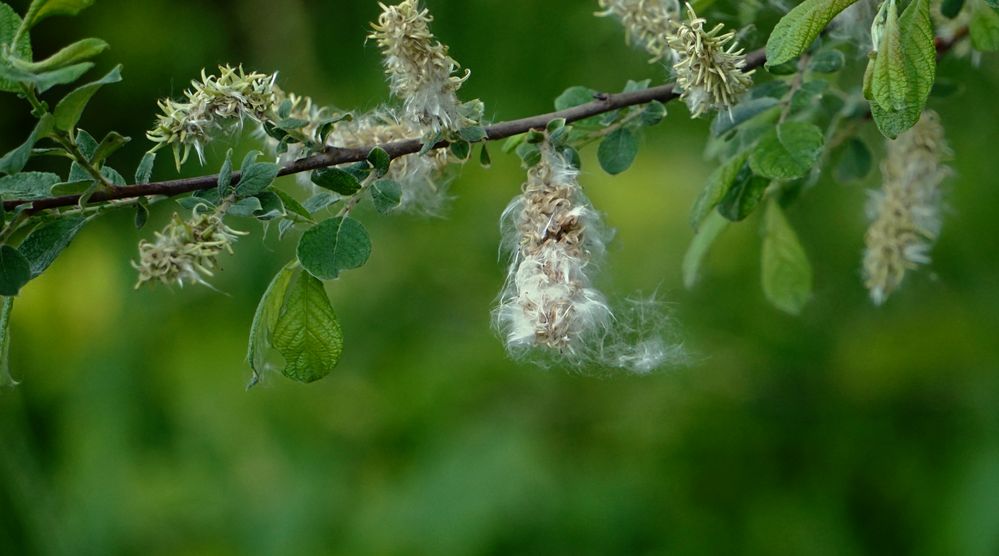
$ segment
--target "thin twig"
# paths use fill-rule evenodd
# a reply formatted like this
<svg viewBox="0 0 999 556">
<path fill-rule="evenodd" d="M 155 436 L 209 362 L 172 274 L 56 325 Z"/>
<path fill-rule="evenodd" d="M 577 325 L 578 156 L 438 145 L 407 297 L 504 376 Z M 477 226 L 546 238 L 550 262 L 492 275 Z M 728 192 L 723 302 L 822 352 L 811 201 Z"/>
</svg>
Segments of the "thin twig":
<svg viewBox="0 0 999 556">
<path fill-rule="evenodd" d="M 486 128 L 486 141 L 500 140 L 535 129 L 540 130 L 553 120 L 563 118 L 569 123 L 608 112 L 655 101 L 666 103 L 679 97 L 672 82 L 663 85 L 642 90 L 615 94 L 599 94 L 593 102 L 563 110 L 494 124 Z M 202 176 L 120 187 L 95 192 L 89 199 L 90 204 L 147 196 L 173 196 L 217 186 L 217 175 Z M 327 147 L 324 152 L 287 164 L 279 172 L 280 177 L 342 164 L 366 160 L 372 147 L 368 148 Z M 28 213 L 78 204 L 80 195 L 67 195 L 36 200 L 10 200 L 3 203 L 5 210 L 12 210 L 20 205 L 31 203 Z M 388 153 L 392 159 L 419 152 L 423 147 L 419 138 L 378 145 Z M 761 48 L 746 55 L 745 71 L 761 67 L 766 62 L 765 49 Z M 968 34 L 965 28 L 960 30 L 950 39 L 936 39 L 937 52 L 945 52 Z M 232 183 L 237 184 L 240 176 L 239 172 L 232 172 Z M 445 148 L 450 144 L 443 140 L 433 148 Z"/>
</svg>

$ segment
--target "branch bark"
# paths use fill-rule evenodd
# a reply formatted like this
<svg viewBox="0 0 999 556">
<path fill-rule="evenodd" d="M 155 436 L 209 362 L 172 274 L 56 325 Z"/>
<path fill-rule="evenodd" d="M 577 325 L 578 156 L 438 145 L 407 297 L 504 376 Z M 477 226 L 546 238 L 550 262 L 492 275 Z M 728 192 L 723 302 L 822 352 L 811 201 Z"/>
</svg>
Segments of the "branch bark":
<svg viewBox="0 0 999 556">
<path fill-rule="evenodd" d="M 680 97 L 674 90 L 674 84 L 667 84 L 633 92 L 613 94 L 598 94 L 592 102 L 564 110 L 494 124 L 486 127 L 487 141 L 500 140 L 535 129 L 543 129 L 552 120 L 565 118 L 569 123 L 615 110 L 656 101 L 666 103 Z M 216 186 L 217 175 L 202 176 L 126 186 L 94 193 L 89 200 L 90 204 L 148 196 L 174 196 Z M 329 147 L 322 153 L 289 163 L 279 171 L 280 177 L 337 165 L 365 160 L 373 146 L 367 148 L 351 148 Z M 3 203 L 5 210 L 10 211 L 21 205 L 32 204 L 27 213 L 33 213 L 54 208 L 77 205 L 80 195 L 67 195 L 35 200 L 8 200 Z M 393 159 L 420 151 L 422 147 L 421 140 L 411 139 L 380 145 Z M 745 69 L 749 71 L 761 67 L 765 62 L 765 49 L 761 48 L 747 54 Z M 958 41 L 967 35 L 966 27 L 947 40 L 937 39 L 936 46 L 939 53 L 947 51 Z M 240 172 L 232 172 L 232 183 L 238 183 Z M 442 141 L 433 148 L 444 148 L 448 146 L 448 142 Z"/>
</svg>

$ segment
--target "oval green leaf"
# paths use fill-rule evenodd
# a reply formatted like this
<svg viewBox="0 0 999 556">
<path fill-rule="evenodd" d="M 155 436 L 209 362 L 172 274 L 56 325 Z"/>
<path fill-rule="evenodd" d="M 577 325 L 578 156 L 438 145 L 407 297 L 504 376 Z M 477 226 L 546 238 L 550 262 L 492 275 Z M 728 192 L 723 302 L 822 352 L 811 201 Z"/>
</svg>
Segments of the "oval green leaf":
<svg viewBox="0 0 999 556">
<path fill-rule="evenodd" d="M 367 232 L 360 222 L 349 218 L 336 217 L 324 221 L 303 233 L 297 249 L 298 258 L 304 268 L 311 274 L 317 278 L 325 280 L 337 278 L 342 271 L 357 268 L 366 263 L 371 253 L 371 243 Z"/>
</svg>

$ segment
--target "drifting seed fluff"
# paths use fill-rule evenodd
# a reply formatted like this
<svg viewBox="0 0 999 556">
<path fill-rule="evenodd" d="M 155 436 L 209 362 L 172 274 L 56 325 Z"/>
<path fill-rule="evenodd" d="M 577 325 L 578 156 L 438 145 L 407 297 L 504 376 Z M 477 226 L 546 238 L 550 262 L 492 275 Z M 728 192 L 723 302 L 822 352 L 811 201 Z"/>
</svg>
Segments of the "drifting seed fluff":
<svg viewBox="0 0 999 556">
<path fill-rule="evenodd" d="M 448 171 L 449 164 L 456 161 L 451 159 L 448 149 L 434 149 L 423 155 L 416 153 L 393 159 L 386 177 L 399 183 L 402 187 L 402 197 L 398 210 L 428 216 L 437 216 L 442 213 L 449 199 L 447 189 L 452 177 Z M 352 148 L 369 147 L 400 140 L 420 138 L 422 133 L 419 127 L 401 118 L 390 109 L 378 109 L 353 121 L 339 124 L 327 139 L 330 146 Z"/>
<path fill-rule="evenodd" d="M 626 31 L 629 42 L 640 46 L 652 55 L 649 63 L 673 56 L 666 37 L 680 14 L 679 0 L 599 0 L 599 6 L 604 10 L 596 14 L 601 17 L 612 16 L 618 17 Z"/>
<path fill-rule="evenodd" d="M 858 53 L 867 56 L 867 46 L 871 41 L 871 27 L 878 7 L 876 0 L 861 0 L 846 8 L 834 18 L 830 27 L 830 35 L 839 39 L 849 40 L 859 46 Z"/>
<path fill-rule="evenodd" d="M 224 252 L 233 253 L 232 245 L 238 237 L 247 233 L 228 228 L 217 213 L 193 214 L 188 222 L 176 214 L 163 230 L 155 233 L 155 242 L 140 241 L 139 246 L 139 261 L 131 264 L 138 272 L 137 288 L 148 282 L 161 282 L 166 285 L 207 284 L 205 277 L 211 277 L 217 265 L 219 255 Z"/>
<path fill-rule="evenodd" d="M 217 132 L 224 130 L 229 126 L 240 128 L 247 118 L 259 122 L 275 106 L 275 74 L 245 73 L 241 67 L 220 66 L 218 76 L 207 76 L 203 69 L 201 80 L 192 82 L 192 88 L 184 92 L 185 102 L 166 99 L 157 102 L 160 110 L 155 127 L 147 133 L 147 138 L 155 143 L 154 151 L 168 145 L 172 147 L 178 169 L 188 158 L 193 147 L 200 160 L 204 164 L 203 148 Z"/>
<path fill-rule="evenodd" d="M 949 168 L 941 162 L 949 156 L 942 126 L 935 112 L 927 111 L 916 125 L 893 141 L 888 142 L 886 158 L 882 165 L 883 189 L 872 193 L 867 210 L 872 222 L 866 234 L 866 249 L 863 262 L 865 282 L 873 302 L 879 305 L 901 284 L 906 273 L 930 262 L 929 252 L 940 231 L 941 184 L 950 173 Z"/>
<path fill-rule="evenodd" d="M 577 182 L 578 173 L 563 156 L 544 144 L 540 163 L 530 169 L 521 194 L 512 201 L 501 217 L 504 250 L 510 253 L 511 261 L 506 282 L 493 315 L 494 325 L 504 338 L 508 352 L 514 357 L 534 360 L 542 364 L 560 363 L 578 369 L 596 365 L 647 373 L 676 358 L 678 348 L 662 335 L 664 322 L 653 316 L 652 304 L 635 302 L 621 319 L 613 313 L 604 295 L 592 285 L 592 276 L 601 259 L 610 234 Z"/>
<path fill-rule="evenodd" d="M 456 75 L 461 66 L 448 55 L 448 47 L 437 41 L 428 27 L 432 19 L 427 9 L 421 9 L 418 0 L 406 0 L 392 7 L 380 4 L 382 11 L 377 23 L 372 24 L 373 31 L 368 37 L 377 41 L 384 57 L 384 65 L 392 94 L 404 102 L 407 115 L 429 128 L 435 133 L 444 130 L 457 130 L 469 123 L 456 93 L 471 73 L 466 70 L 463 75 Z"/>
<path fill-rule="evenodd" d="M 751 72 L 744 72 L 745 57 L 734 41 L 735 32 L 722 33 L 724 26 L 719 24 L 709 31 L 704 30 L 705 19 L 697 17 L 691 6 L 687 4 L 688 20 L 675 26 L 668 36 L 668 44 L 676 53 L 674 67 L 677 85 L 682 89 L 681 98 L 688 106 L 694 119 L 710 111 L 728 109 L 735 105 L 752 83 Z"/>
</svg>

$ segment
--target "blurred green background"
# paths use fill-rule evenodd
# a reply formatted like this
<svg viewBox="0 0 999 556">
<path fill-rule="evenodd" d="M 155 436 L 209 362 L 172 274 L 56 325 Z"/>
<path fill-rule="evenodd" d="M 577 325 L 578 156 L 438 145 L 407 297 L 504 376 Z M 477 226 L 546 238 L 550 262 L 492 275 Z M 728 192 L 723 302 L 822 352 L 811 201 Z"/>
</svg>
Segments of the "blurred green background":
<svg viewBox="0 0 999 556">
<path fill-rule="evenodd" d="M 787 317 L 766 305 L 759 288 L 759 222 L 755 217 L 723 235 L 696 290 L 683 290 L 679 263 L 690 239 L 687 212 L 711 168 L 701 157 L 708 121 L 692 121 L 677 103 L 665 123 L 647 133 L 637 165 L 617 179 L 607 177 L 586 152 L 583 180 L 593 200 L 619 232 L 607 266 L 605 290 L 622 293 L 657 290 L 669 300 L 694 358 L 692 365 L 646 377 L 588 378 L 511 363 L 490 329 L 489 312 L 505 275 L 497 256 L 498 216 L 523 181 L 517 160 L 494 149 L 491 170 L 468 164 L 453 188 L 457 198 L 446 219 L 386 218 L 362 211 L 376 248 L 366 268 L 346 274 L 328 287 L 346 334 L 346 355 L 334 375 L 307 387 L 276 377 L 246 393 L 245 341 L 255 304 L 275 271 L 293 255 L 294 241 L 260 240 L 260 225 L 246 220 L 234 227 L 253 230 L 213 283 L 225 296 L 205 288 L 133 290 L 136 243 L 164 223 L 174 207 L 161 205 L 144 231 L 135 232 L 128 210 L 88 227 L 46 275 L 26 287 L 14 306 L 11 368 L 22 385 L 0 395 L 0 554 L 963 554 L 999 555 L 999 220 L 995 153 L 999 132 L 999 76 L 992 56 L 975 70 L 967 59 L 944 61 L 939 74 L 964 84 L 961 96 L 937 102 L 956 154 L 948 213 L 931 272 L 910 276 L 903 290 L 880 310 L 869 305 L 859 275 L 867 187 L 822 182 L 789 211 L 816 269 L 816 297 L 800 318 Z M 376 1 L 234 0 L 102 0 L 77 19 L 50 19 L 33 33 L 39 55 L 84 36 L 100 36 L 113 45 L 96 72 L 122 61 L 126 81 L 100 91 L 81 125 L 97 135 L 115 128 L 135 138 L 112 162 L 128 176 L 144 150 L 158 97 L 178 95 L 202 68 L 228 62 L 263 71 L 280 70 L 280 85 L 342 108 L 363 110 L 387 101 L 378 52 L 363 36 L 378 12 Z M 499 120 L 548 111 L 554 98 L 570 84 L 617 91 L 628 78 L 662 80 L 663 70 L 626 45 L 617 22 L 592 17 L 596 2 L 577 0 L 426 0 L 436 16 L 434 29 L 472 74 L 462 94 L 484 100 L 489 117 Z M 20 142 L 32 123 L 21 100 L 0 99 L 3 153 Z M 162 156 L 154 178 L 176 176 Z M 207 171 L 215 171 L 225 148 L 215 148 Z"/>
</svg>

